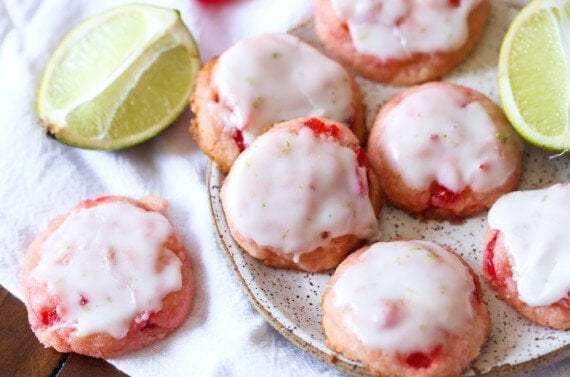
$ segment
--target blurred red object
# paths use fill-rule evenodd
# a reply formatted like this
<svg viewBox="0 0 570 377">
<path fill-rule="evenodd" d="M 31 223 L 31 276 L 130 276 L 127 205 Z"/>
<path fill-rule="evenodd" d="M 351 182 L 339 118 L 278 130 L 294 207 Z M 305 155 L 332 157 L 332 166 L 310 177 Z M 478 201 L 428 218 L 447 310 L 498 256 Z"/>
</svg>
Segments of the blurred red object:
<svg viewBox="0 0 570 377">
<path fill-rule="evenodd" d="M 216 4 L 220 4 L 232 2 L 232 0 L 194 0 L 197 1 L 199 3 L 207 5 L 212 4 L 212 5 Z"/>
</svg>

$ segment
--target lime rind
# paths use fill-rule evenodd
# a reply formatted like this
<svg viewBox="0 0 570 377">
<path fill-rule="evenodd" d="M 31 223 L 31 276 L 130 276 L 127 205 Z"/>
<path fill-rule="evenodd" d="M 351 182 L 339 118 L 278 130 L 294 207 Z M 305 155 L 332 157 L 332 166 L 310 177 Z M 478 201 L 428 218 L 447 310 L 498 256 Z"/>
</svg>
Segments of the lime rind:
<svg viewBox="0 0 570 377">
<path fill-rule="evenodd" d="M 89 149 L 117 149 L 140 143 L 157 134 L 174 121 L 186 107 L 194 85 L 194 79 L 201 65 L 198 49 L 191 34 L 182 22 L 178 11 L 151 6 L 134 4 L 113 9 L 85 21 L 69 33 L 55 51 L 47 66 L 38 95 L 38 111 L 42 123 L 48 132 L 64 143 Z M 73 50 L 82 36 L 91 34 L 91 29 L 100 27 L 124 14 L 139 18 L 139 22 L 151 24 L 150 31 L 141 34 L 140 30 L 136 30 L 139 39 L 134 43 L 126 42 L 127 52 L 122 52 L 121 59 L 111 59 L 113 68 L 100 71 L 97 80 L 87 79 L 87 90 L 77 91 L 72 101 L 54 101 L 52 97 L 54 88 L 53 76 L 67 53 Z M 72 70 L 66 80 L 85 79 Z M 149 93 L 142 93 L 138 85 L 142 81 Z M 145 101 L 145 97 L 155 97 L 165 105 L 153 101 Z M 168 69 L 170 63 L 174 64 L 176 72 Z M 133 22 L 122 20 L 123 24 L 132 26 Z M 148 79 L 150 74 L 156 77 Z M 132 91 L 138 92 L 133 97 Z"/>
<path fill-rule="evenodd" d="M 569 108 L 570 100 L 570 83 L 569 60 L 570 39 L 566 32 L 570 33 L 570 19 L 567 11 L 568 1 L 538 0 L 527 5 L 517 16 L 512 23 L 503 41 L 500 52 L 498 76 L 499 80 L 499 92 L 503 108 L 510 122 L 520 135 L 531 144 L 550 151 L 561 152 L 570 150 Z"/>
</svg>

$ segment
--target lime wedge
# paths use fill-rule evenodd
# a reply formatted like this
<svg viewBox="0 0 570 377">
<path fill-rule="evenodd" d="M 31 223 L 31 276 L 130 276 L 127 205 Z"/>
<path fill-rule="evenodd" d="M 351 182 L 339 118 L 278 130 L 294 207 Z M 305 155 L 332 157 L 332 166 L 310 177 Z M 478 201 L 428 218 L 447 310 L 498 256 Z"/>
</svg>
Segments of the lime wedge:
<svg viewBox="0 0 570 377">
<path fill-rule="evenodd" d="M 555 151 L 570 151 L 570 126 L 569 122 L 570 92 L 570 0 L 535 0 L 522 9 L 511 25 L 502 43 L 498 65 L 499 83 L 499 92 L 504 111 L 514 127 L 522 137 L 532 144 L 545 149 Z"/>
<path fill-rule="evenodd" d="M 117 149 L 140 143 L 157 134 L 173 122 L 186 107 L 194 85 L 194 78 L 201 65 L 198 49 L 190 33 L 181 20 L 178 11 L 148 5 L 134 4 L 111 9 L 86 20 L 71 31 L 59 45 L 51 57 L 45 70 L 38 94 L 38 114 L 42 125 L 50 135 L 67 144 L 90 149 Z"/>
</svg>

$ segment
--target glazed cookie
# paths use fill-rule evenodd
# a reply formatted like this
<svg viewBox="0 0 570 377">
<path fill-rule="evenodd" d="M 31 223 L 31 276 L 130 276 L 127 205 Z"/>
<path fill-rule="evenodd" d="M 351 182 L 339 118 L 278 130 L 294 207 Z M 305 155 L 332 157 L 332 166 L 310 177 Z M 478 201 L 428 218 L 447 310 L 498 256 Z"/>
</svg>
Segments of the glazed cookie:
<svg viewBox="0 0 570 377">
<path fill-rule="evenodd" d="M 570 201 L 570 184 L 564 183 L 537 190 L 514 192 L 503 196 L 495 203 L 489 212 L 488 218 L 489 228 L 486 233 L 485 240 L 484 273 L 489 285 L 497 291 L 500 297 L 511 305 L 524 316 L 532 321 L 545 326 L 566 330 L 570 329 L 570 234 L 568 230 L 570 223 L 570 212 L 566 206 Z"/>
<path fill-rule="evenodd" d="M 217 163 L 222 170 L 227 172 L 241 151 L 248 147 L 255 138 L 275 123 L 291 120 L 300 117 L 324 117 L 344 123 L 356 134 L 360 141 L 366 141 L 366 128 L 364 121 L 364 111 L 360 91 L 354 80 L 341 65 L 295 37 L 287 34 L 265 34 L 238 43 L 204 66 L 197 78 L 196 88 L 191 101 L 191 107 L 196 116 L 190 129 L 200 148 Z"/>
<path fill-rule="evenodd" d="M 372 376 L 459 376 L 479 353 L 490 332 L 490 319 L 477 277 L 468 265 L 455 253 L 433 242 L 403 240 L 388 242 L 379 242 L 363 248 L 346 258 L 336 270 L 325 291 L 322 301 L 323 318 L 322 324 L 328 346 L 347 357 L 361 362 Z"/>
<path fill-rule="evenodd" d="M 516 188 L 520 178 L 522 167 L 522 143 L 511 127 L 500 108 L 482 94 L 474 90 L 450 83 L 434 82 L 411 88 L 394 97 L 379 112 L 371 128 L 368 144 L 370 163 L 379 176 L 388 201 L 414 215 L 442 219 L 464 218 L 489 208 L 499 196 Z"/>
<path fill-rule="evenodd" d="M 327 48 L 334 52 L 342 62 L 360 74 L 372 80 L 399 85 L 407 85 L 421 83 L 441 76 L 458 64 L 473 47 L 484 31 L 490 9 L 490 0 L 411 0 L 399 1 L 377 0 L 314 0 L 316 27 L 317 33 Z"/>
<path fill-rule="evenodd" d="M 168 335 L 185 320 L 191 308 L 194 291 L 192 271 L 186 250 L 167 219 L 161 212 L 167 204 L 156 197 L 147 197 L 139 202 L 123 197 L 109 196 L 83 202 L 69 212 L 56 218 L 31 244 L 25 257 L 23 274 L 25 302 L 31 327 L 40 342 L 61 352 L 74 352 L 96 357 L 114 357 L 143 347 Z"/>
<path fill-rule="evenodd" d="M 266 265 L 312 271 L 321 271 L 335 267 L 347 253 L 364 241 L 379 234 L 377 215 L 381 206 L 379 185 L 374 174 L 368 167 L 366 155 L 353 133 L 342 124 L 328 120 L 315 118 L 302 118 L 277 124 L 269 131 L 257 138 L 253 144 L 239 156 L 223 184 L 221 191 L 221 200 L 231 234 L 238 244 L 254 257 L 263 260 Z"/>
</svg>

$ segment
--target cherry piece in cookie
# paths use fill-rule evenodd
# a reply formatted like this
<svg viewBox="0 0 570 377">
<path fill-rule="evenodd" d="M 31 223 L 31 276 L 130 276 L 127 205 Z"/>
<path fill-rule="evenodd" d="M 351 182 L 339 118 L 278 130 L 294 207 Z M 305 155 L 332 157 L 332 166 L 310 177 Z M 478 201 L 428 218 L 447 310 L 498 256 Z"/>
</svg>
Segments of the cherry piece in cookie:
<svg viewBox="0 0 570 377">
<path fill-rule="evenodd" d="M 433 242 L 408 240 L 379 242 L 363 248 L 346 258 L 337 268 L 325 291 L 322 301 L 323 316 L 322 324 L 328 346 L 347 357 L 361 362 L 372 376 L 459 376 L 479 353 L 480 349 L 490 332 L 490 319 L 477 277 L 468 265 L 455 253 Z"/>
<path fill-rule="evenodd" d="M 499 232 L 496 231 L 487 236 L 489 241 L 486 244 L 484 258 L 484 264 L 483 269 L 488 279 L 494 282 L 493 284 L 498 286 L 502 285 L 501 281 L 498 278 L 494 263 L 495 249 L 498 236 Z"/>
<path fill-rule="evenodd" d="M 244 140 L 243 133 L 240 129 L 236 128 L 232 130 L 231 135 L 231 136 L 234 141 L 237 148 L 240 153 L 244 151 L 245 149 L 245 144 Z"/>
<path fill-rule="evenodd" d="M 183 322 L 191 309 L 194 290 L 192 271 L 187 252 L 167 218 L 161 212 L 167 204 L 156 197 L 146 197 L 139 202 L 124 197 L 108 196 L 83 202 L 69 212 L 56 218 L 32 243 L 26 253 L 23 273 L 25 302 L 31 327 L 40 342 L 61 352 L 75 352 L 96 357 L 114 357 L 143 347 L 169 334 Z"/>
<path fill-rule="evenodd" d="M 501 197 L 489 211 L 488 220 L 489 228 L 485 237 L 484 273 L 489 285 L 496 290 L 501 298 L 511 305 L 521 314 L 532 321 L 542 325 L 559 329 L 570 329 L 570 309 L 568 302 L 570 287 L 570 249 L 570 235 L 568 231 L 570 224 L 570 214 L 565 205 L 570 199 L 570 184 L 562 183 L 536 190 L 512 192 Z"/>
<path fill-rule="evenodd" d="M 329 136 L 333 138 L 338 138 L 340 134 L 340 130 L 335 124 L 331 124 L 327 125 L 325 122 L 320 119 L 316 118 L 310 118 L 305 121 L 304 125 L 309 128 L 318 136 L 322 135 Z"/>
<path fill-rule="evenodd" d="M 434 82 L 411 88 L 394 97 L 380 110 L 371 128 L 368 143 L 368 155 L 371 165 L 379 176 L 388 201 L 412 214 L 430 218 L 447 219 L 465 218 L 489 208 L 499 196 L 516 188 L 520 178 L 522 167 L 522 142 L 513 130 L 499 107 L 482 94 L 466 87 L 448 83 Z"/>
<path fill-rule="evenodd" d="M 300 118 L 291 121 L 278 124 L 261 136 L 239 156 L 223 184 L 221 192 L 222 203 L 232 236 L 247 252 L 271 266 L 301 269 L 307 271 L 321 271 L 335 267 L 351 249 L 355 248 L 363 241 L 376 236 L 379 230 L 377 216 L 381 206 L 380 189 L 375 175 L 368 166 L 366 156 L 354 134 L 345 126 L 337 122 L 320 118 Z"/>
</svg>

